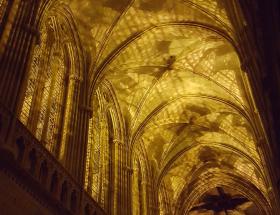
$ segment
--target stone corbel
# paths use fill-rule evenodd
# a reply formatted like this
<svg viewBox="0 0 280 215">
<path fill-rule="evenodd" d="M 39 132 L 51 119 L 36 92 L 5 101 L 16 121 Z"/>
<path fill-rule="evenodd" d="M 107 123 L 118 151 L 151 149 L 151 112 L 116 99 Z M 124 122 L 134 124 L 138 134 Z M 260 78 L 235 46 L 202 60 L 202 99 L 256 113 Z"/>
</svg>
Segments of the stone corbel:
<svg viewBox="0 0 280 215">
<path fill-rule="evenodd" d="M 91 117 L 93 113 L 93 110 L 91 106 L 84 105 L 80 105 L 79 108 L 84 111 L 89 113 L 90 115 Z"/>
<path fill-rule="evenodd" d="M 72 44 L 75 42 L 70 38 L 66 37 L 62 39 L 61 43 L 64 45 Z"/>
<path fill-rule="evenodd" d="M 72 80 L 76 82 L 81 82 L 83 79 L 79 76 L 75 74 L 71 74 L 69 78 L 71 79 L 69 80 Z"/>
<path fill-rule="evenodd" d="M 121 147 L 125 147 L 124 143 L 123 142 L 123 141 L 116 139 L 114 139 L 113 142 L 115 144 L 117 144 Z"/>
<path fill-rule="evenodd" d="M 30 34 L 36 38 L 36 44 L 39 45 L 41 41 L 40 40 L 41 35 L 39 30 L 35 27 L 31 26 L 28 24 L 27 25 L 23 25 L 22 28 L 24 31 Z"/>
<path fill-rule="evenodd" d="M 126 146 L 123 141 L 116 139 L 114 139 L 113 142 L 114 144 L 118 144 L 118 145 L 121 150 L 123 150 L 127 151 L 128 150 Z"/>
<path fill-rule="evenodd" d="M 146 181 L 142 181 L 141 184 L 141 185 L 151 188 L 152 185 L 150 185 L 152 184 Z"/>
<path fill-rule="evenodd" d="M 125 166 L 123 167 L 125 171 L 126 170 L 131 176 L 133 173 L 133 168 L 130 168 L 129 166 Z"/>
<path fill-rule="evenodd" d="M 256 143 L 257 148 L 263 148 L 265 143 L 265 139 L 263 137 L 259 137 L 259 138 Z"/>
</svg>

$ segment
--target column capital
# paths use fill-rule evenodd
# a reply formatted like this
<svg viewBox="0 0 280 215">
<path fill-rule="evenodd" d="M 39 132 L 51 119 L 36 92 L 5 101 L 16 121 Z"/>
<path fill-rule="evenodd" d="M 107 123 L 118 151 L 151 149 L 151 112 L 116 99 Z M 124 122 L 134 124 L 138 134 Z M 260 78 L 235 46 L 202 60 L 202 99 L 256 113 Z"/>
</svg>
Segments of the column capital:
<svg viewBox="0 0 280 215">
<path fill-rule="evenodd" d="M 113 139 L 113 143 L 116 144 L 121 145 L 119 146 L 123 146 L 124 145 L 123 141 L 122 141 L 118 139 Z"/>
<path fill-rule="evenodd" d="M 147 185 L 149 183 L 146 181 L 141 181 L 141 185 Z"/>
<path fill-rule="evenodd" d="M 68 37 L 67 37 L 62 40 L 62 44 L 71 45 L 73 43 L 73 39 Z"/>
<path fill-rule="evenodd" d="M 76 74 L 71 74 L 69 78 L 71 79 L 69 80 L 78 81 L 76 82 L 81 82 L 83 79 L 81 77 Z"/>
<path fill-rule="evenodd" d="M 90 113 L 92 114 L 93 112 L 93 110 L 91 106 L 84 105 L 80 105 L 79 107 L 80 109 Z"/>
<path fill-rule="evenodd" d="M 30 25 L 31 24 L 24 24 L 22 27 L 23 30 L 29 33 L 34 36 L 39 38 L 40 36 L 40 30 L 39 32 L 38 28 L 35 27 Z"/>
<path fill-rule="evenodd" d="M 126 170 L 129 174 L 133 174 L 133 169 L 128 166 L 125 166 L 123 167 L 125 171 Z"/>
<path fill-rule="evenodd" d="M 150 183 L 146 181 L 142 181 L 141 184 L 142 185 L 144 185 L 148 187 L 151 187 L 151 183 Z"/>
<path fill-rule="evenodd" d="M 260 136 L 257 141 L 256 143 L 257 147 L 263 147 L 266 141 L 265 140 L 262 136 Z"/>
</svg>

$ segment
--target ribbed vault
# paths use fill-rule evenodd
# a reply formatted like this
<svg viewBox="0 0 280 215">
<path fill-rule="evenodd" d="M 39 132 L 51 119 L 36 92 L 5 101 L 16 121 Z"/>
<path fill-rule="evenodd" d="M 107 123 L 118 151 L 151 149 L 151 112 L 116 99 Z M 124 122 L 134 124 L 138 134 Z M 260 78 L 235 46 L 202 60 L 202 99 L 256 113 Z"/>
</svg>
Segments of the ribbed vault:
<svg viewBox="0 0 280 215">
<path fill-rule="evenodd" d="M 210 178 L 219 182 L 207 190 L 207 183 L 203 184 L 194 203 L 201 203 L 204 194 L 216 192 L 216 185 L 222 187 L 231 194 L 244 196 L 257 207 L 266 207 L 263 211 L 269 212 L 268 185 L 264 170 L 264 165 L 256 146 L 259 140 L 252 117 L 252 99 L 248 93 L 249 86 L 241 67 L 234 30 L 226 14 L 226 1 L 218 0 L 130 0 L 104 0 L 100 1 L 72 0 L 69 5 L 76 19 L 83 45 L 86 47 L 88 58 L 90 94 L 91 99 L 96 100 L 95 90 L 102 91 L 101 84 L 109 84 L 115 96 L 114 102 L 120 108 L 116 111 L 123 117 L 125 134 L 125 143 L 132 153 L 131 164 L 133 165 L 134 173 L 148 181 L 151 176 L 155 182 L 155 191 L 158 201 L 158 207 L 161 214 L 182 214 L 191 209 L 181 206 L 187 198 L 186 193 L 199 178 L 205 182 Z M 246 184 L 256 189 L 246 196 L 239 192 Z M 245 183 L 234 192 L 234 188 L 242 178 Z M 255 202 L 257 195 L 262 196 L 263 202 Z M 208 214 L 203 210 L 192 214 Z M 226 178 L 226 172 L 230 172 L 231 177 Z"/>
</svg>

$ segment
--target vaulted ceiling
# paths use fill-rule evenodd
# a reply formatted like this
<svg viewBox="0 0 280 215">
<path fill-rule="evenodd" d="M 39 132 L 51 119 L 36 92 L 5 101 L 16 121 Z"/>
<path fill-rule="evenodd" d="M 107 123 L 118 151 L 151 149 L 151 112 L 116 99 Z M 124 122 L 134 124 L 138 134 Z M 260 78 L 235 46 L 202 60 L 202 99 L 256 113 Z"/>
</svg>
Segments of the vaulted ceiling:
<svg viewBox="0 0 280 215">
<path fill-rule="evenodd" d="M 172 203 L 176 203 L 188 185 L 200 171 L 229 171 L 251 182 L 266 196 L 267 192 L 262 164 L 256 148 L 257 141 L 255 131 L 255 126 L 252 120 L 252 99 L 249 94 L 249 87 L 244 73 L 241 69 L 234 30 L 227 16 L 224 1 L 218 0 L 71 0 L 69 5 L 74 14 L 81 39 L 89 58 L 90 76 L 92 91 L 105 81 L 110 83 L 118 101 L 126 125 L 128 144 L 134 148 L 140 147 L 146 154 L 147 160 L 157 168 L 158 184 L 166 184 Z"/>
</svg>

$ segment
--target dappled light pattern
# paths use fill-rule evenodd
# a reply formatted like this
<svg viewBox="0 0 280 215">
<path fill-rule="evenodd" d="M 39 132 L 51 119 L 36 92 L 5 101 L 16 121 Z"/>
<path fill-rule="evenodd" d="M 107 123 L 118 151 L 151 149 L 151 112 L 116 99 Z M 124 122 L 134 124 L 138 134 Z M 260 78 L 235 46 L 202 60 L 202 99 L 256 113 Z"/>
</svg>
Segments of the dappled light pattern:
<svg viewBox="0 0 280 215">
<path fill-rule="evenodd" d="M 247 156 L 241 157 L 239 153 L 234 151 L 225 144 L 219 143 L 213 143 L 209 144 L 197 144 L 187 151 L 182 155 L 173 163 L 169 163 L 168 172 L 164 175 L 163 180 L 164 184 L 171 184 L 171 189 L 169 190 L 171 199 L 175 202 L 179 200 L 178 199 L 185 186 L 191 183 L 199 174 L 207 169 L 213 168 L 219 171 L 220 168 L 224 170 L 233 171 L 238 175 L 243 178 L 247 178 L 251 181 L 261 190 L 266 193 L 264 181 L 262 180 L 261 171 L 257 165 L 254 165 L 254 160 Z"/>
<path fill-rule="evenodd" d="M 85 0 L 71 0 L 69 5 L 73 12 L 79 26 L 80 35 L 84 44 L 88 49 L 88 53 L 91 53 L 91 57 L 96 57 L 94 61 L 94 67 L 97 67 L 96 61 L 97 62 L 101 63 L 101 59 L 106 58 L 110 52 L 118 47 L 128 39 L 139 33 L 144 31 L 152 26 L 156 26 L 160 24 L 179 22 L 190 22 L 208 25 L 212 25 L 221 29 L 221 30 L 232 34 L 231 25 L 225 11 L 222 1 L 218 0 L 213 1 L 189 0 L 108 0 L 95 0 L 91 1 Z"/>
<path fill-rule="evenodd" d="M 96 113 L 89 121 L 88 139 L 87 156 L 85 168 L 85 176 L 84 187 L 89 194 L 103 207 L 105 203 L 105 195 L 107 187 L 108 181 L 104 179 L 108 173 L 106 173 L 106 169 L 108 165 L 109 159 L 107 155 L 109 150 L 108 135 L 108 122 L 106 118 L 106 113 L 104 110 L 104 104 L 107 105 L 106 100 L 101 90 L 97 89 L 93 102 Z"/>
<path fill-rule="evenodd" d="M 72 0 L 69 5 L 76 19 L 82 42 L 86 50 L 88 66 L 90 70 L 89 76 L 93 105 L 98 113 L 90 120 L 89 148 L 86 173 L 88 190 L 96 195 L 101 191 L 91 183 L 100 180 L 100 175 L 93 170 L 99 161 L 93 159 L 104 156 L 101 151 L 108 140 L 108 134 L 102 134 L 101 127 L 114 134 L 124 132 L 124 142 L 117 139 L 111 140 L 132 153 L 131 167 L 125 167 L 133 176 L 133 193 L 135 204 L 134 214 L 139 214 L 141 210 L 139 201 L 144 201 L 140 196 L 154 191 L 141 187 L 150 180 L 157 191 L 161 214 L 174 214 L 179 200 L 186 187 L 208 170 L 215 172 L 230 171 L 235 176 L 255 186 L 264 196 L 268 195 L 268 186 L 264 176 L 263 164 L 257 147 L 258 137 L 256 133 L 255 122 L 252 118 L 252 99 L 248 92 L 249 86 L 242 71 L 235 41 L 236 37 L 226 13 L 226 2 L 221 0 L 93 0 Z M 104 124 L 104 116 L 100 118 L 100 110 L 103 105 L 105 111 L 114 109 L 122 119 L 118 123 L 116 117 L 112 119 L 114 125 L 111 129 Z M 108 99 L 102 97 L 102 86 L 105 82 L 111 92 Z M 100 90 L 100 95 L 92 92 Z M 123 125 L 122 130 L 115 125 Z M 145 183 L 139 180 L 145 177 Z"/>
<path fill-rule="evenodd" d="M 48 150 L 54 154 L 57 152 L 60 139 L 59 134 L 61 132 L 63 111 L 67 88 L 67 79 L 68 75 L 64 63 L 65 59 L 65 55 L 61 46 L 59 43 L 59 34 L 54 35 L 54 28 L 57 27 L 54 19 L 50 18 L 47 22 L 47 24 L 43 24 L 41 31 L 41 39 L 40 44 L 37 44 L 34 48 L 34 54 L 33 54 L 27 81 L 27 89 L 25 93 L 22 107 L 20 115 L 20 120 L 36 137 L 36 138 L 42 142 Z"/>
<path fill-rule="evenodd" d="M 251 215 L 255 215 L 259 214 L 257 207 L 254 203 L 235 190 L 226 188 L 224 187 L 218 187 L 208 191 L 201 196 L 198 201 L 189 213 L 191 215 L 202 215 L 213 214 L 218 213 L 223 214 L 227 213 L 229 215 L 240 215 L 244 214 Z M 222 203 L 227 201 L 227 206 L 223 207 Z M 217 205 L 213 204 L 214 202 L 218 202 Z M 207 208 L 209 209 L 204 209 Z"/>
<path fill-rule="evenodd" d="M 116 90 L 123 92 L 118 95 L 121 102 L 129 103 L 128 107 L 128 111 L 136 121 L 132 123 L 138 123 L 160 104 L 187 94 L 196 94 L 214 96 L 218 96 L 230 102 L 234 102 L 241 106 L 244 104 L 243 100 L 243 96 L 240 90 L 241 86 L 239 77 L 240 71 L 238 59 L 232 47 L 223 39 L 208 31 L 196 27 L 180 26 L 175 25 L 157 28 L 147 33 L 123 50 L 117 58 L 108 66 L 107 70 Z M 172 58 L 173 62 L 171 66 L 169 64 Z"/>
</svg>

